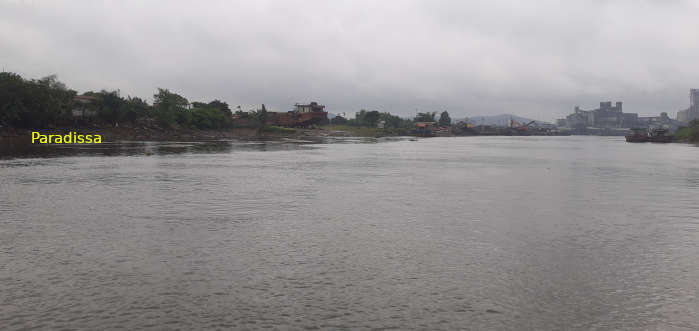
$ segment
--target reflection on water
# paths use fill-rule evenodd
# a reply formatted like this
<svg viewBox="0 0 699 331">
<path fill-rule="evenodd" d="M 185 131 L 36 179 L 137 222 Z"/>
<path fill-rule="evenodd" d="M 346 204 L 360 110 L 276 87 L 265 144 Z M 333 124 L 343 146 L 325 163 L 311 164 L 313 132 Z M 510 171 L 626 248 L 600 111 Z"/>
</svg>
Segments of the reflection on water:
<svg viewBox="0 0 699 331">
<path fill-rule="evenodd" d="M 626 144 L 622 138 L 578 137 L 473 137 L 408 140 L 335 138 L 331 140 L 123 143 L 92 146 L 5 148 L 0 163 L 0 322 L 2 329 L 289 329 L 457 329 L 698 330 L 699 286 L 699 179 L 698 148 L 685 145 Z"/>
<path fill-rule="evenodd" d="M 267 139 L 223 140 L 192 142 L 135 142 L 131 141 L 115 142 L 110 142 L 99 144 L 71 144 L 61 145 L 31 144 L 25 139 L 16 139 L 5 141 L 0 145 L 0 159 L 17 158 L 76 156 L 119 156 L 152 155 L 191 153 L 222 153 L 242 151 L 273 151 L 307 149 L 314 148 L 312 144 L 347 143 L 370 143 L 405 140 L 407 138 L 399 137 L 376 138 L 354 137 L 309 137 L 301 139 L 281 138 Z"/>
</svg>

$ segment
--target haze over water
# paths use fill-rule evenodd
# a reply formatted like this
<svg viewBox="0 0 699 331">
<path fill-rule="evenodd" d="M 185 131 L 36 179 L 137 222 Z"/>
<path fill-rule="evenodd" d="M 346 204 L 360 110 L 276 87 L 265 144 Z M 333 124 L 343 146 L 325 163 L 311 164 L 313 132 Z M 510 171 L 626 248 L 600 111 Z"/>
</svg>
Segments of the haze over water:
<svg viewBox="0 0 699 331">
<path fill-rule="evenodd" d="M 38 159 L 33 151 L 10 151 L 0 162 L 0 325 L 4 329 L 213 329 L 217 328 L 368 329 L 599 329 L 699 330 L 699 168 L 696 147 L 685 145 L 626 144 L 621 137 L 572 137 L 475 137 L 388 141 L 356 140 L 312 144 L 261 142 L 111 144 L 85 149 L 55 147 Z"/>
</svg>

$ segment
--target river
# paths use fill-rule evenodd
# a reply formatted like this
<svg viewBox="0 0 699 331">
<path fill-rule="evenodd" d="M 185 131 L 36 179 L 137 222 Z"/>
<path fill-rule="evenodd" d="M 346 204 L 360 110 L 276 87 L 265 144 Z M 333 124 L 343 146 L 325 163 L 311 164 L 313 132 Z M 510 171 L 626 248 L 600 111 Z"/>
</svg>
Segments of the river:
<svg viewBox="0 0 699 331">
<path fill-rule="evenodd" d="M 193 143 L 117 143 L 92 146 L 6 147 L 0 159 L 0 328 L 5 330 L 46 329 L 243 329 L 618 330 L 699 330 L 699 148 L 683 144 L 627 144 L 622 137 L 570 137 L 481 137 L 410 139 L 338 139 L 330 141 L 228 141 Z"/>
</svg>

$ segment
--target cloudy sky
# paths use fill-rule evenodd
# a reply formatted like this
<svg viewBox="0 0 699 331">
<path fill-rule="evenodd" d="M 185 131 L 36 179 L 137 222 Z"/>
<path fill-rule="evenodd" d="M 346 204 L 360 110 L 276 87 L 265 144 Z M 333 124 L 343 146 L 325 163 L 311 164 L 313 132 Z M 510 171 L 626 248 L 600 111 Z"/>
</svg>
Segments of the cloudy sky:
<svg viewBox="0 0 699 331">
<path fill-rule="evenodd" d="M 265 104 L 275 110 L 288 110 L 294 103 L 316 100 L 327 105 L 329 112 L 354 112 L 364 107 L 409 116 L 418 111 L 448 111 L 455 117 L 509 113 L 550 121 L 569 113 L 575 105 L 593 109 L 602 100 L 623 101 L 625 111 L 651 115 L 666 111 L 672 114 L 688 105 L 688 88 L 699 87 L 699 1 L 595 1 L 408 1 L 164 1 L 28 1 L 0 0 L 0 65 L 29 79 L 54 74 L 77 91 L 106 89 L 151 99 L 156 87 L 168 88 L 194 101 L 219 98 L 233 105 Z"/>
</svg>

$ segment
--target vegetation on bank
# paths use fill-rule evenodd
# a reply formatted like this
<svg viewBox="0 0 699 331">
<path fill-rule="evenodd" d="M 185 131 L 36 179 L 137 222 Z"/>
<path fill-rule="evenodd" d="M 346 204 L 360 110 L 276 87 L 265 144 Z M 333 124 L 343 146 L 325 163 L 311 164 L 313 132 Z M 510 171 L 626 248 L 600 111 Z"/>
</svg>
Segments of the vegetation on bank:
<svg viewBox="0 0 699 331">
<path fill-rule="evenodd" d="M 268 113 L 264 106 L 260 109 L 246 112 L 238 106 L 234 113 L 227 103 L 216 99 L 208 102 L 191 101 L 183 96 L 164 88 L 158 88 L 153 96 L 153 103 L 149 104 L 145 99 L 129 96 L 123 97 L 119 91 L 89 91 L 81 94 L 69 88 L 54 75 L 38 79 L 25 79 L 16 73 L 2 72 L 0 76 L 0 128 L 28 129 L 65 128 L 69 127 L 104 128 L 130 127 L 157 130 L 223 130 L 237 128 L 255 128 L 259 133 L 274 135 L 292 135 L 300 132 L 295 129 L 267 125 Z M 451 126 L 451 120 L 447 111 L 443 111 L 437 120 L 437 112 L 420 112 L 413 118 L 405 118 L 386 112 L 362 110 L 352 120 L 339 116 L 332 119 L 326 129 L 347 132 L 354 135 L 379 137 L 411 134 L 415 127 L 415 122 L 438 122 L 440 126 Z M 80 110 L 81 115 L 73 114 L 76 109 Z"/>
<path fill-rule="evenodd" d="M 674 134 L 675 140 L 695 143 L 699 143 L 699 120 L 695 120 L 690 122 L 688 126 L 679 128 Z"/>
<path fill-rule="evenodd" d="M 343 126 L 347 128 L 354 128 L 358 127 L 371 128 L 376 128 L 381 123 L 383 123 L 384 128 L 410 128 L 414 126 L 413 121 L 386 112 L 370 111 L 363 109 L 355 114 L 355 118 L 349 119 L 339 116 L 334 117 L 329 123 L 333 125 Z"/>
<path fill-rule="evenodd" d="M 451 119 L 447 111 L 443 111 L 440 116 L 439 120 L 436 120 L 437 112 L 420 112 L 412 119 L 399 117 L 388 112 L 368 111 L 363 109 L 357 112 L 354 119 L 348 119 L 338 116 L 329 121 L 331 125 L 324 127 L 329 130 L 344 131 L 356 136 L 373 137 L 410 135 L 413 134 L 416 122 L 437 122 L 441 126 L 451 126 Z"/>
<path fill-rule="evenodd" d="M 90 97 L 92 101 L 84 105 L 87 111 L 96 113 L 90 120 L 91 124 L 110 126 L 117 126 L 121 123 L 139 124 L 150 127 L 154 126 L 166 129 L 176 129 L 181 128 L 206 130 L 213 129 L 223 129 L 237 127 L 232 118 L 233 113 L 227 103 L 217 100 L 206 102 L 190 102 L 184 97 L 167 89 L 158 88 L 151 105 L 141 98 L 128 96 L 123 98 L 118 91 L 102 90 L 98 92 L 90 91 L 83 93 L 82 96 Z M 72 113 L 77 92 L 68 88 L 53 75 L 36 80 L 32 79 L 28 80 L 14 73 L 2 72 L 0 76 L 0 125 L 23 129 L 72 126 L 80 123 L 81 119 L 75 118 Z M 245 121 L 240 121 L 247 127 L 262 127 L 266 118 L 266 110 L 254 112 L 243 112 L 239 110 L 236 114 Z"/>
</svg>

